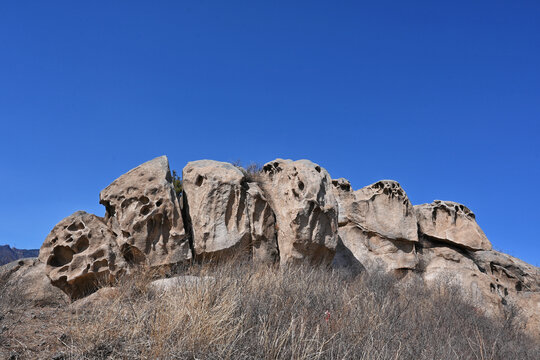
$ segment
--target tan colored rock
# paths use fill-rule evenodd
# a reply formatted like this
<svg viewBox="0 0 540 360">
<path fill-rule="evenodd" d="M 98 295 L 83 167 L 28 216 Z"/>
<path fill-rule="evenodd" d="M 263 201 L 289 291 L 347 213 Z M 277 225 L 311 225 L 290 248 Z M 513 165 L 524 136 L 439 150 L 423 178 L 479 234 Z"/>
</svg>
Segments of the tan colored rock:
<svg viewBox="0 0 540 360">
<path fill-rule="evenodd" d="M 229 163 L 207 160 L 189 162 L 183 170 L 183 187 L 188 205 L 187 210 L 192 231 L 194 252 L 197 257 L 236 257 L 245 254 L 259 261 L 266 262 L 273 262 L 277 259 L 278 253 L 275 232 L 275 225 L 274 214 L 260 188 L 254 182 L 249 182 L 244 171 Z"/>
<path fill-rule="evenodd" d="M 167 156 L 161 156 L 145 163 L 135 168 L 118 178 L 100 193 L 100 203 L 106 207 L 106 221 L 108 225 L 117 235 L 117 241 L 123 255 L 128 262 L 136 264 L 145 264 L 152 267 L 172 265 L 188 261 L 192 258 L 191 252 L 181 213 L 180 203 L 173 186 Z"/>
<path fill-rule="evenodd" d="M 344 266 L 344 264 L 354 262 L 351 258 L 352 255 L 367 271 L 385 271 L 407 269 L 414 269 L 418 261 L 415 249 L 415 244 L 418 240 L 416 219 L 413 207 L 405 192 L 397 182 L 389 180 L 380 181 L 356 191 L 353 191 L 348 181 L 342 178 L 332 181 L 334 193 L 339 205 L 339 234 L 344 247 L 342 247 L 334 260 L 334 266 L 339 268 Z"/>
<path fill-rule="evenodd" d="M 428 236 L 437 240 L 447 242 L 471 250 L 491 250 L 491 244 L 481 229 L 476 222 L 474 213 L 462 204 L 448 201 L 435 200 L 433 203 L 414 206 L 418 222 L 420 232 Z"/>
<path fill-rule="evenodd" d="M 83 298 L 77 300 L 71 303 L 68 307 L 74 312 L 81 312 L 90 311 L 98 307 L 105 308 L 110 305 L 119 300 L 120 296 L 120 292 L 118 288 L 114 287 L 104 287 L 91 294 Z"/>
<path fill-rule="evenodd" d="M 64 219 L 55 226 L 44 242 L 40 250 L 39 260 L 46 265 L 44 270 L 54 286 L 59 287 L 73 299 L 82 297 L 96 290 L 99 284 L 111 282 L 127 268 L 116 241 L 116 236 L 106 225 L 103 219 L 94 215 L 79 211 Z"/>
<path fill-rule="evenodd" d="M 329 264 L 333 259 L 338 241 L 337 224 L 338 211 L 336 200 L 331 188 L 331 178 L 326 170 L 308 160 L 293 161 L 289 160 L 277 159 L 264 165 L 260 180 L 264 191 L 276 216 L 276 221 L 278 229 L 278 240 L 281 263 L 303 262 Z"/>
<path fill-rule="evenodd" d="M 44 263 L 39 262 L 37 258 L 18 259 L 17 260 L 0 267 L 0 280 L 2 296 L 11 296 L 11 302 L 19 303 L 29 303 L 34 306 L 62 306 L 69 303 L 69 298 L 59 289 L 53 286 L 46 274 Z"/>
<path fill-rule="evenodd" d="M 474 251 L 456 247 L 447 246 L 442 243 L 424 237 L 420 254 L 422 265 L 420 269 L 427 284 L 432 285 L 454 286 L 461 291 L 465 299 L 490 316 L 502 317 L 509 310 L 509 306 L 515 306 L 522 312 L 521 316 L 528 329 L 536 336 L 540 336 L 540 312 L 536 311 L 540 306 L 540 269 L 525 263 L 508 255 L 493 251 Z"/>
</svg>

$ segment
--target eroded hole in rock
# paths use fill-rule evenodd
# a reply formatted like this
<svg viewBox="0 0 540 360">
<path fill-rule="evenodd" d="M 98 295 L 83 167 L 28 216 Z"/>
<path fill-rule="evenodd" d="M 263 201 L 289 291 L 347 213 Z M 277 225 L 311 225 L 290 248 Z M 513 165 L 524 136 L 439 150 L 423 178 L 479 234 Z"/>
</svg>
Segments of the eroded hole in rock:
<svg viewBox="0 0 540 360">
<path fill-rule="evenodd" d="M 162 204 L 162 200 L 158 200 L 156 203 L 156 207 L 160 207 Z"/>
<path fill-rule="evenodd" d="M 144 262 L 145 258 L 144 254 L 138 249 L 128 244 L 124 244 L 121 248 L 121 252 L 125 260 L 130 264 L 140 264 L 140 263 Z"/>
<path fill-rule="evenodd" d="M 305 185 L 304 184 L 302 181 L 299 181 L 298 184 L 298 186 L 300 190 L 304 190 Z"/>
<path fill-rule="evenodd" d="M 75 252 L 79 253 L 85 250 L 89 247 L 89 241 L 87 237 L 85 236 L 81 236 L 77 241 L 74 248 Z"/>
<path fill-rule="evenodd" d="M 142 204 L 146 204 L 145 205 L 149 203 L 149 201 L 150 201 L 148 197 L 144 196 L 142 196 L 139 200 Z"/>
<path fill-rule="evenodd" d="M 316 171 L 320 173 L 321 171 L 321 170 L 320 166 L 316 166 L 315 169 Z"/>
<path fill-rule="evenodd" d="M 143 206 L 140 211 L 140 214 L 144 216 L 149 214 L 151 209 L 151 206 L 149 205 L 145 205 L 147 206 Z"/>
<path fill-rule="evenodd" d="M 57 237 L 51 240 L 52 245 L 53 244 L 55 244 L 57 242 L 58 238 Z"/>
<path fill-rule="evenodd" d="M 200 186 L 202 185 L 204 178 L 202 177 L 204 176 L 198 175 L 196 179 L 195 184 L 196 186 Z"/>
<path fill-rule="evenodd" d="M 131 236 L 131 234 L 129 232 L 122 230 L 122 235 L 127 238 Z"/>
<path fill-rule="evenodd" d="M 60 267 L 65 265 L 71 262 L 73 258 L 74 253 L 72 249 L 66 246 L 58 246 L 53 249 L 53 254 L 49 259 L 47 263 L 51 266 L 56 267 Z"/>
<path fill-rule="evenodd" d="M 81 222 L 75 222 L 68 226 L 68 230 L 73 232 L 74 231 L 81 230 L 85 228 L 85 225 Z"/>
<path fill-rule="evenodd" d="M 99 250 L 90 256 L 94 259 L 94 260 L 100 258 L 104 257 L 105 253 L 103 249 L 102 251 L 101 249 Z"/>
<path fill-rule="evenodd" d="M 91 270 L 95 272 L 97 272 L 101 269 L 104 268 L 108 268 L 108 261 L 105 259 L 98 261 L 93 264 Z"/>
<path fill-rule="evenodd" d="M 490 286 L 490 290 L 491 292 L 495 292 L 496 289 L 495 284 L 491 283 Z"/>
<path fill-rule="evenodd" d="M 515 286 L 516 291 L 520 292 L 521 290 L 522 292 L 522 284 L 521 282 L 517 282 Z"/>
</svg>

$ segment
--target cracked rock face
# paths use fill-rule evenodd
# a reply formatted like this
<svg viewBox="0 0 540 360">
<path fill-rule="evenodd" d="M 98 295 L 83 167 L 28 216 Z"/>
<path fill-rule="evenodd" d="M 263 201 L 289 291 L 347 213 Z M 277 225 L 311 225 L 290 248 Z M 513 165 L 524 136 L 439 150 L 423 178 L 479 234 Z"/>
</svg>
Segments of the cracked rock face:
<svg viewBox="0 0 540 360">
<path fill-rule="evenodd" d="M 82 297 L 96 290 L 99 283 L 108 283 L 125 270 L 125 262 L 120 254 L 115 235 L 106 225 L 102 218 L 80 211 L 64 219 L 55 226 L 44 242 L 40 250 L 39 259 L 45 266 L 45 271 L 52 284 L 62 290 L 73 299 Z"/>
<path fill-rule="evenodd" d="M 202 258 L 242 256 L 246 255 L 258 261 L 274 263 L 278 256 L 276 239 L 274 214 L 260 188 L 254 182 L 249 182 L 244 171 L 229 163 L 207 160 L 189 162 L 183 170 L 183 187 L 188 205 L 187 211 L 192 231 L 195 257 Z"/>
<path fill-rule="evenodd" d="M 192 256 L 187 235 L 184 227 L 179 200 L 174 190 L 167 157 L 162 155 L 135 168 L 118 178 L 100 193 L 100 203 L 106 207 L 106 214 L 105 219 L 108 225 L 117 236 L 117 240 L 121 253 L 128 262 L 134 264 L 144 264 L 154 267 L 172 265 L 191 260 Z"/>
<path fill-rule="evenodd" d="M 339 234 L 344 246 L 334 261 L 334 266 L 341 267 L 354 260 L 346 258 L 353 256 L 367 271 L 409 269 L 414 269 L 418 261 L 414 244 L 418 241 L 417 224 L 413 207 L 405 192 L 397 182 L 389 180 L 380 181 L 356 191 L 353 191 L 348 181 L 342 178 L 332 181 L 334 194 L 338 200 L 339 208 Z"/>
<path fill-rule="evenodd" d="M 326 170 L 308 160 L 301 160 L 297 161 L 278 159 L 264 165 L 261 179 L 262 187 L 275 213 L 278 230 L 278 240 L 281 263 L 291 263 L 304 262 L 320 264 L 329 264 L 333 259 L 338 241 L 337 222 L 338 212 L 337 203 L 331 188 L 331 178 Z"/>
<path fill-rule="evenodd" d="M 440 241 L 447 242 L 471 250 L 491 250 L 491 244 L 481 229 L 476 222 L 474 213 L 463 205 L 456 202 L 435 200 L 433 203 L 414 206 L 420 232 L 425 235 Z"/>
</svg>

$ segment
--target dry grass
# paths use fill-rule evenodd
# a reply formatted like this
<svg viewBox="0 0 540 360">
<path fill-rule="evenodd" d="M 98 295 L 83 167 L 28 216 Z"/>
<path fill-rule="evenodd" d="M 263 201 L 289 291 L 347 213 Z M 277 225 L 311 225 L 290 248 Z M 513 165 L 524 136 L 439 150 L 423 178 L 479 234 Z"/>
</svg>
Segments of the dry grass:
<svg viewBox="0 0 540 360">
<path fill-rule="evenodd" d="M 493 321 L 481 315 L 480 311 L 464 303 L 456 290 L 428 291 L 419 284 L 399 285 L 393 278 L 386 276 L 365 276 L 352 279 L 324 269 L 298 267 L 281 269 L 246 264 L 222 265 L 218 268 L 205 266 L 189 270 L 194 275 L 211 275 L 215 280 L 177 287 L 167 292 L 155 292 L 148 286 L 153 277 L 149 272 L 141 272 L 124 279 L 118 285 L 119 291 L 109 302 L 86 307 L 72 316 L 68 325 L 66 354 L 69 358 L 84 359 L 375 359 L 540 359 L 540 345 L 524 337 L 517 325 L 517 314 L 510 314 L 505 321 Z"/>
</svg>

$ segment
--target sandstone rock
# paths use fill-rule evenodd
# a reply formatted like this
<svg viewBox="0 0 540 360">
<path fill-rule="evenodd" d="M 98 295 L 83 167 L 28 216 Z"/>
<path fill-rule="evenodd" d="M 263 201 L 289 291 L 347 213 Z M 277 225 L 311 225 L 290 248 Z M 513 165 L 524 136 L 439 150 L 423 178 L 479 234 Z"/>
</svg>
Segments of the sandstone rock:
<svg viewBox="0 0 540 360">
<path fill-rule="evenodd" d="M 201 288 L 208 287 L 214 285 L 216 281 L 214 277 L 208 276 L 201 276 L 203 277 L 188 275 L 187 275 L 163 279 L 159 279 L 154 281 L 150 284 L 150 290 L 151 290 L 158 295 L 177 290 L 187 290 L 189 291 L 197 288 Z"/>
<path fill-rule="evenodd" d="M 181 213 L 180 203 L 173 186 L 167 156 L 161 156 L 145 163 L 135 168 L 118 178 L 100 193 L 100 203 L 106 207 L 106 221 L 108 225 L 117 235 L 117 241 L 122 254 L 129 263 L 144 264 L 154 267 L 172 265 L 190 260 L 192 256 Z"/>
<path fill-rule="evenodd" d="M 183 187 L 188 205 L 187 210 L 193 236 L 193 244 L 195 255 L 199 257 L 216 257 L 239 256 L 246 254 L 258 261 L 272 262 L 277 259 L 278 253 L 275 232 L 275 225 L 274 214 L 261 190 L 255 183 L 249 182 L 244 171 L 229 163 L 207 160 L 189 162 L 183 170 Z"/>
<path fill-rule="evenodd" d="M 264 191 L 276 216 L 276 221 L 278 229 L 278 240 L 281 263 L 304 262 L 329 264 L 333 259 L 338 240 L 337 227 L 338 208 L 336 200 L 331 188 L 331 178 L 326 170 L 308 160 L 301 160 L 297 161 L 277 159 L 264 165 L 260 180 Z"/>
<path fill-rule="evenodd" d="M 64 219 L 55 226 L 44 242 L 40 250 L 39 260 L 46 265 L 45 270 L 53 285 L 57 286 L 72 298 L 79 298 L 95 291 L 99 282 L 110 282 L 125 269 L 125 262 L 120 254 L 115 235 L 106 225 L 102 218 L 80 211 Z"/>
<path fill-rule="evenodd" d="M 462 292 L 466 300 L 482 310 L 488 315 L 501 317 L 506 312 L 510 311 L 510 307 L 515 306 L 522 312 L 523 321 L 531 332 L 540 335 L 540 312 L 533 310 L 540 308 L 540 269 L 525 263 L 508 255 L 493 251 L 475 251 L 437 241 L 423 236 L 419 251 L 421 258 L 422 265 L 420 269 L 427 284 L 440 284 L 444 286 L 453 285 Z"/>
<path fill-rule="evenodd" d="M 514 290 L 519 293 L 524 292 L 540 292 L 540 269 L 511 256 L 497 251 L 492 250 L 490 251 L 476 251 L 470 253 L 472 258 L 482 272 L 487 273 L 495 277 L 495 283 L 504 284 L 507 289 Z"/>
<path fill-rule="evenodd" d="M 336 256 L 334 263 L 334 267 L 342 267 L 344 262 L 351 262 L 350 255 L 354 256 L 367 271 L 386 271 L 402 269 L 414 269 L 417 263 L 415 244 L 418 240 L 416 219 L 414 210 L 405 192 L 397 182 L 389 180 L 380 181 L 356 191 L 353 191 L 348 181 L 342 178 L 332 181 L 334 193 L 339 205 L 339 234 L 344 246 Z"/>
<path fill-rule="evenodd" d="M 88 296 L 77 300 L 70 304 L 69 307 L 73 312 L 81 312 L 90 310 L 97 307 L 104 307 L 111 304 L 120 297 L 120 293 L 117 287 L 103 287 Z"/>
<path fill-rule="evenodd" d="M 39 262 L 37 258 L 18 259 L 1 267 L 0 268 L 0 284 L 2 284 L 2 296 L 10 296 L 13 302 L 29 303 L 34 306 L 61 306 L 65 305 L 69 302 L 69 298 L 59 289 L 53 286 L 46 275 L 44 263 Z"/>
<path fill-rule="evenodd" d="M 432 238 L 454 244 L 470 250 L 491 250 L 491 244 L 481 229 L 476 222 L 474 213 L 463 205 L 454 202 L 435 200 L 433 203 L 414 206 L 418 222 L 420 232 Z"/>
</svg>

